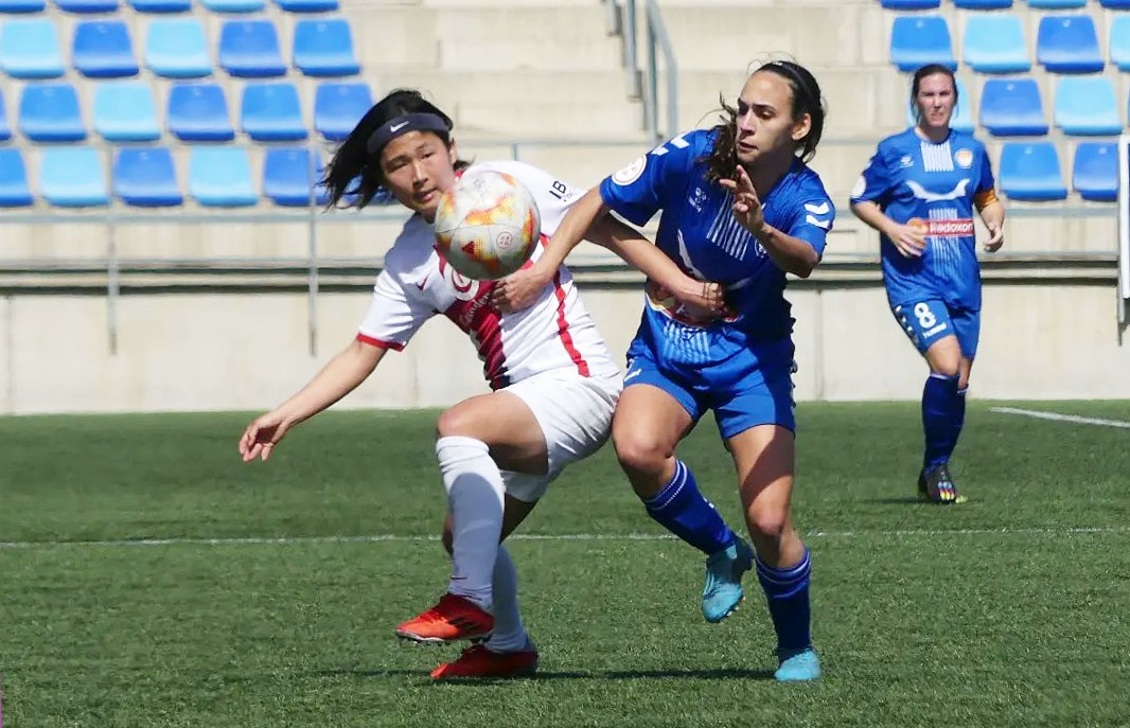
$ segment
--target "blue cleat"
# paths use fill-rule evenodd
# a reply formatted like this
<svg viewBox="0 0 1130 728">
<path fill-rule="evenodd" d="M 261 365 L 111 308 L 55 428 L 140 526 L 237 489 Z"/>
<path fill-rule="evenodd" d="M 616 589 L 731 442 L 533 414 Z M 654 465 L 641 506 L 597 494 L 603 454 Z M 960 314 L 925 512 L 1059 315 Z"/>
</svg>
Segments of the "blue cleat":
<svg viewBox="0 0 1130 728">
<path fill-rule="evenodd" d="M 718 623 L 734 612 L 744 597 L 741 581 L 743 574 L 752 567 L 753 553 L 749 545 L 737 535 L 733 544 L 725 549 L 709 557 L 706 562 L 706 580 L 702 597 L 702 612 L 707 622 Z"/>
<path fill-rule="evenodd" d="M 798 682 L 815 680 L 821 676 L 820 662 L 815 650 L 810 647 L 799 651 L 787 652 L 778 651 L 779 666 L 774 676 L 778 682 Z"/>
</svg>

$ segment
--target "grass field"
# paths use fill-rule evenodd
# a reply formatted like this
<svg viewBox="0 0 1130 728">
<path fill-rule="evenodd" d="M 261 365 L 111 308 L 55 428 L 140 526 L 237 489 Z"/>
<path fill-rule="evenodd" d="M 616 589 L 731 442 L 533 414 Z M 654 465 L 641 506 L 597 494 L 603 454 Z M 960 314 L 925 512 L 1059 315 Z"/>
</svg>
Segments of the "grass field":
<svg viewBox="0 0 1130 728">
<path fill-rule="evenodd" d="M 234 447 L 246 414 L 0 418 L 0 658 L 4 726 L 233 726 L 838 726 L 1127 726 L 1130 718 L 1130 430 L 1001 414 L 976 401 L 953 470 L 969 502 L 949 509 L 920 505 L 913 500 L 920 426 L 914 404 L 802 404 L 796 519 L 813 551 L 815 636 L 826 674 L 817 685 L 780 685 L 771 680 L 773 636 L 755 578 L 743 609 L 721 625 L 705 625 L 698 611 L 702 559 L 649 520 L 619 473 L 610 448 L 564 474 L 510 547 L 522 578 L 523 609 L 543 657 L 539 677 L 511 682 L 432 685 L 426 673 L 458 649 L 403 646 L 391 634 L 395 624 L 432 603 L 444 587 L 448 563 L 436 539 L 444 504 L 430 444 L 435 413 L 328 412 L 293 433 L 268 464 L 241 465 Z M 728 520 L 740 523 L 732 469 L 708 421 L 680 451 Z M 1015 406 L 1130 421 L 1130 403 L 1019 404 Z"/>
</svg>

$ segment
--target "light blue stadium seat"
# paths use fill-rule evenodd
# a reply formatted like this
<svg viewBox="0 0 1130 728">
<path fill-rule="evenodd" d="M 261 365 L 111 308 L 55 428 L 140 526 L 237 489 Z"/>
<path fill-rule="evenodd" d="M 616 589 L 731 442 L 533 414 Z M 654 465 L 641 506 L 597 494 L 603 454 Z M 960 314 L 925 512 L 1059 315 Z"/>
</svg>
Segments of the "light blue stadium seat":
<svg viewBox="0 0 1130 728">
<path fill-rule="evenodd" d="M 41 196 L 52 205 L 58 207 L 83 207 L 104 206 L 109 204 L 106 174 L 102 151 L 88 147 L 58 146 L 42 148 L 39 169 Z"/>
<path fill-rule="evenodd" d="M 28 139 L 38 142 L 57 142 L 80 141 L 86 138 L 86 132 L 75 87 L 67 83 L 26 84 L 21 93 L 18 117 L 18 125 L 21 131 Z"/>
<path fill-rule="evenodd" d="M 339 4 L 338 0 L 275 0 L 275 4 L 284 11 L 296 13 L 313 12 L 330 12 L 339 10 Z"/>
<path fill-rule="evenodd" d="M 1031 62 L 1019 16 L 1011 14 L 970 15 L 966 26 L 963 45 L 963 60 L 966 65 L 980 73 L 1016 73 L 1030 71 Z"/>
<path fill-rule="evenodd" d="M 1037 44 L 1037 61 L 1051 73 L 1087 73 L 1103 71 L 1104 63 L 1100 53 L 1095 24 L 1089 15 L 1050 15 L 1042 17 L 1039 26 Z"/>
<path fill-rule="evenodd" d="M 1086 0 L 1026 0 L 1029 7 L 1040 9 L 1060 9 L 1083 8 L 1086 4 Z"/>
<path fill-rule="evenodd" d="M 1117 145 L 1113 142 L 1082 142 L 1076 148 L 1073 164 L 1072 187 L 1083 199 L 1094 201 L 1111 202 L 1117 199 L 1119 184 L 1119 163 Z"/>
<path fill-rule="evenodd" d="M 940 7 L 940 0 L 881 0 L 882 7 L 894 10 L 912 10 L 935 9 Z"/>
<path fill-rule="evenodd" d="M 79 23 L 75 28 L 72 49 L 72 63 L 78 72 L 90 78 L 104 78 L 125 77 L 137 75 L 138 67 L 128 29 L 123 20 L 87 20 Z"/>
<path fill-rule="evenodd" d="M 305 148 L 282 148 L 276 147 L 267 149 L 264 161 L 262 186 L 263 196 L 280 206 L 308 206 L 311 202 L 313 188 L 314 203 L 321 206 L 328 202 L 328 195 L 324 187 L 316 183 L 321 179 L 324 167 L 320 155 Z"/>
<path fill-rule="evenodd" d="M 1130 71 L 1130 14 L 1118 14 L 1112 19 L 1109 34 L 1109 47 L 1110 61 L 1122 71 Z"/>
<path fill-rule="evenodd" d="M 359 120 L 373 105 L 372 92 L 365 82 L 350 82 L 346 83 L 326 82 L 319 85 L 315 93 L 314 116 L 314 129 L 328 140 L 337 141 L 344 140 Z"/>
<path fill-rule="evenodd" d="M 245 13 L 258 12 L 263 10 L 265 6 L 265 0 L 201 0 L 201 3 L 210 11 L 216 13 Z"/>
<path fill-rule="evenodd" d="M 1066 198 L 1067 192 L 1063 182 L 1060 164 L 1054 142 L 1008 142 L 1003 145 L 1000 163 L 1000 187 L 1009 198 L 1016 200 L 1040 201 L 1059 200 Z"/>
<path fill-rule="evenodd" d="M 901 72 L 912 72 L 925 64 L 938 63 L 952 70 L 956 68 L 949 28 L 944 18 L 939 16 L 902 15 L 896 18 L 893 25 L 890 43 L 890 57 L 892 62 Z"/>
<path fill-rule="evenodd" d="M 0 69 L 10 76 L 21 79 L 35 79 L 56 78 L 63 75 L 64 69 L 60 44 L 56 26 L 52 20 L 44 18 L 18 18 L 0 23 Z"/>
<path fill-rule="evenodd" d="M 978 10 L 991 10 L 1012 8 L 1013 0 L 954 0 L 955 7 L 963 9 Z"/>
<path fill-rule="evenodd" d="M 272 77 L 284 75 L 287 67 L 282 58 L 276 26 L 272 21 L 263 19 L 249 20 L 240 20 L 230 19 L 225 21 L 222 27 L 219 45 L 219 64 L 231 75 L 239 77 Z"/>
<path fill-rule="evenodd" d="M 992 78 L 985 81 L 980 100 L 980 125 L 996 136 L 1039 136 L 1047 134 L 1048 128 L 1041 96 L 1035 80 L 1031 78 Z"/>
<path fill-rule="evenodd" d="M 279 82 L 255 83 L 246 85 L 243 90 L 241 109 L 241 129 L 256 141 L 278 141 L 299 140 L 307 138 L 307 128 L 304 122 L 298 92 L 292 82 Z"/>
<path fill-rule="evenodd" d="M 66 12 L 75 13 L 109 13 L 118 10 L 119 6 L 119 0 L 55 0 L 55 5 L 60 9 Z"/>
<path fill-rule="evenodd" d="M 191 10 L 192 4 L 191 0 L 127 0 L 130 6 L 136 11 L 140 13 L 174 13 L 187 12 Z"/>
<path fill-rule="evenodd" d="M 174 161 L 169 149 L 162 147 L 124 147 L 116 151 L 112 174 L 112 187 L 114 196 L 128 205 L 140 207 L 165 207 L 182 205 L 183 199 L 177 180 Z"/>
<path fill-rule="evenodd" d="M 972 99 L 962 78 L 956 76 L 956 85 L 958 98 L 951 121 L 951 128 L 965 132 L 974 132 L 975 126 Z M 906 117 L 908 126 L 913 126 L 917 124 L 915 113 L 915 106 L 912 102 L 908 104 Z"/>
<path fill-rule="evenodd" d="M 195 147 L 191 150 L 189 166 L 189 194 L 201 205 L 207 207 L 242 207 L 256 204 L 259 199 L 251 178 L 251 167 L 246 149 L 237 147 L 205 147 Z"/>
<path fill-rule="evenodd" d="M 14 147 L 0 147 L 0 206 L 5 208 L 30 206 L 34 202 L 28 181 L 26 165 L 19 149 Z"/>
<path fill-rule="evenodd" d="M 221 87 L 214 83 L 188 83 L 173 86 L 169 95 L 167 111 L 167 122 L 170 132 L 182 141 L 227 141 L 234 138 L 234 131 L 226 99 Z"/>
<path fill-rule="evenodd" d="M 93 114 L 93 129 L 107 141 L 120 142 L 153 141 L 159 139 L 161 132 L 157 120 L 156 107 L 151 87 L 147 81 L 124 81 L 120 82 L 104 82 L 96 85 L 94 89 Z"/>
<path fill-rule="evenodd" d="M 0 0 L 0 13 L 9 14 L 32 13 L 39 13 L 44 11 L 46 7 L 45 0 Z"/>
<path fill-rule="evenodd" d="M 355 56 L 350 26 L 347 20 L 341 17 L 324 19 L 316 18 L 302 18 L 295 24 L 293 47 L 293 63 L 305 75 L 321 77 L 353 75 L 359 73 L 360 67 Z"/>
<path fill-rule="evenodd" d="M 2 92 L 0 92 L 0 142 L 10 140 L 12 133 L 12 129 L 8 117 L 6 105 Z"/>
<path fill-rule="evenodd" d="M 210 76 L 213 68 L 207 47 L 203 25 L 198 18 L 186 17 L 182 18 L 155 18 L 149 24 L 145 48 L 145 64 L 154 74 L 169 78 L 197 78 Z"/>
<path fill-rule="evenodd" d="M 1114 88 L 1110 80 L 1103 76 L 1062 76 L 1057 83 L 1054 102 L 1054 124 L 1068 135 L 1118 135 L 1123 126 Z"/>
</svg>

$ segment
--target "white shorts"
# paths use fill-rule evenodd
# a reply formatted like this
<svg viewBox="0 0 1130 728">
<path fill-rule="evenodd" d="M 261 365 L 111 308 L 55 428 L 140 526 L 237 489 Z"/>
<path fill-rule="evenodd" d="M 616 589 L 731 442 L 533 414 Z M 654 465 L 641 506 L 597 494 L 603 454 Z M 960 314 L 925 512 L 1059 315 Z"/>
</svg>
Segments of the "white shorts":
<svg viewBox="0 0 1130 728">
<path fill-rule="evenodd" d="M 615 407 L 622 388 L 622 375 L 605 378 L 584 377 L 575 371 L 559 370 L 539 374 L 511 385 L 502 390 L 518 397 L 529 407 L 541 427 L 548 451 L 548 472 L 543 475 L 502 471 L 506 494 L 526 502 L 534 502 L 541 498 L 548 486 L 566 466 L 596 452 L 608 439 Z"/>
</svg>

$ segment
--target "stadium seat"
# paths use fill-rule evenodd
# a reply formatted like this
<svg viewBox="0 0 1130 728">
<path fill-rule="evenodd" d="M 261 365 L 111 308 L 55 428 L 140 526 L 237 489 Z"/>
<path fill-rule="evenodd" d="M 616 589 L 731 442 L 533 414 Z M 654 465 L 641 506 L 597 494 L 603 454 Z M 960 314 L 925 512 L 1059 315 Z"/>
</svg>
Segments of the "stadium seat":
<svg viewBox="0 0 1130 728">
<path fill-rule="evenodd" d="M 169 78 L 197 78 L 210 76 L 212 72 L 212 63 L 208 53 L 203 25 L 198 18 L 187 17 L 183 18 L 154 18 L 149 24 L 145 50 L 145 64 L 154 74 Z"/>
<path fill-rule="evenodd" d="M 127 0 L 130 6 L 136 11 L 140 13 L 174 13 L 187 12 L 192 9 L 192 5 L 191 0 Z"/>
<path fill-rule="evenodd" d="M 173 86 L 169 95 L 167 111 L 167 122 L 170 132 L 182 141 L 228 141 L 234 139 L 234 131 L 226 99 L 221 87 L 214 83 L 187 83 Z"/>
<path fill-rule="evenodd" d="M 118 10 L 119 6 L 119 0 L 55 0 L 55 5 L 61 10 L 72 13 L 110 13 Z"/>
<path fill-rule="evenodd" d="M 245 13 L 258 12 L 263 10 L 265 6 L 265 0 L 200 0 L 205 8 L 214 13 Z"/>
<path fill-rule="evenodd" d="M 1130 0 L 1100 0 L 1100 5 L 1105 8 L 1116 10 L 1125 10 L 1130 9 Z"/>
<path fill-rule="evenodd" d="M 313 188 L 322 175 L 323 165 L 320 155 L 305 148 L 271 148 L 266 151 L 263 169 L 263 196 L 280 206 L 309 206 Z M 319 205 L 325 205 L 328 201 L 328 196 L 323 186 L 317 186 L 314 202 Z M 311 170 L 311 159 L 314 165 Z"/>
<path fill-rule="evenodd" d="M 1034 78 L 1016 78 L 1002 79 L 992 78 L 985 81 L 980 100 L 980 125 L 996 136 L 1041 136 L 1047 134 L 1048 128 L 1039 89 Z"/>
<path fill-rule="evenodd" d="M 980 10 L 991 10 L 1012 8 L 1013 0 L 954 0 L 954 6 L 961 9 Z"/>
<path fill-rule="evenodd" d="M 34 202 L 28 181 L 26 165 L 19 149 L 14 147 L 0 147 L 0 206 L 5 208 L 30 206 Z"/>
<path fill-rule="evenodd" d="M 157 120 L 155 102 L 149 82 L 126 81 L 122 82 L 106 82 L 95 85 L 93 107 L 93 129 L 107 141 L 120 142 L 154 141 L 160 138 L 161 132 Z"/>
<path fill-rule="evenodd" d="M 1067 191 L 1063 182 L 1061 170 L 1055 144 L 1051 142 L 1008 142 L 1003 146 L 1000 162 L 1000 187 L 1008 197 L 1015 200 L 1042 201 L 1066 199 Z"/>
<path fill-rule="evenodd" d="M 296 23 L 294 32 L 293 53 L 294 66 L 307 75 L 320 77 L 353 75 L 359 73 L 360 67 L 355 56 L 350 26 L 345 18 L 318 19 L 304 18 Z"/>
<path fill-rule="evenodd" d="M 966 26 L 963 44 L 963 60 L 966 65 L 979 73 L 1016 73 L 1030 71 L 1031 63 L 1019 16 L 1011 14 L 970 15 Z"/>
<path fill-rule="evenodd" d="M 43 198 L 52 205 L 58 207 L 81 207 L 104 206 L 109 204 L 106 175 L 102 151 L 88 147 L 58 146 L 42 148 L 39 169 L 39 187 Z"/>
<path fill-rule="evenodd" d="M 911 10 L 936 9 L 940 7 L 940 0 L 881 0 L 881 7 L 893 10 Z"/>
<path fill-rule="evenodd" d="M 1118 14 L 1112 19 L 1109 32 L 1109 47 L 1110 61 L 1118 67 L 1120 71 L 1130 71 L 1130 15 Z"/>
<path fill-rule="evenodd" d="M 4 21 L 0 26 L 0 68 L 9 76 L 20 79 L 35 79 L 56 78 L 62 76 L 64 71 L 61 49 L 55 22 L 46 18 L 20 19 Z"/>
<path fill-rule="evenodd" d="M 57 142 L 80 141 L 86 139 L 86 132 L 75 87 L 66 83 L 49 83 L 24 85 L 21 95 L 18 116 L 18 125 L 22 133 L 29 139 L 36 142 Z"/>
<path fill-rule="evenodd" d="M 367 84 L 362 82 L 339 83 L 327 82 L 319 85 L 315 93 L 314 116 L 314 129 L 328 140 L 337 141 L 344 140 L 359 120 L 373 105 L 371 90 Z"/>
<path fill-rule="evenodd" d="M 1109 202 L 1117 200 L 1119 181 L 1119 165 L 1117 145 L 1112 142 L 1084 142 L 1077 145 L 1074 157 L 1072 179 L 1072 188 L 1084 199 L 1094 201 Z"/>
<path fill-rule="evenodd" d="M 1104 65 L 1100 52 L 1094 21 L 1088 15 L 1049 15 L 1042 18 L 1039 25 L 1037 44 L 1037 61 L 1052 73 L 1087 73 L 1103 71 Z"/>
<path fill-rule="evenodd" d="M 112 174 L 112 187 L 114 196 L 126 204 L 141 207 L 165 207 L 182 205 L 183 199 L 177 180 L 174 161 L 168 148 L 160 147 L 145 148 L 127 147 L 116 150 Z"/>
<path fill-rule="evenodd" d="M 80 23 L 75 27 L 72 50 L 72 64 L 79 73 L 89 78 L 104 78 L 125 77 L 137 75 L 139 71 L 132 44 L 127 27 L 123 20 L 88 20 Z"/>
<path fill-rule="evenodd" d="M 950 32 L 945 19 L 939 16 L 923 16 L 905 15 L 895 18 L 890 41 L 890 59 L 901 72 L 912 72 L 924 65 L 931 63 L 938 63 L 952 70 L 957 69 L 953 53 Z"/>
<path fill-rule="evenodd" d="M 31 13 L 39 13 L 45 11 L 46 5 L 45 0 L 0 0 L 0 13 L 8 14 Z"/>
<path fill-rule="evenodd" d="M 956 84 L 958 96 L 957 104 L 951 119 L 951 127 L 956 130 L 966 132 L 973 132 L 976 127 L 972 110 L 972 99 L 962 78 L 956 76 Z M 913 126 L 917 124 L 914 105 L 910 103 L 907 108 L 907 126 Z"/>
<path fill-rule="evenodd" d="M 256 141 L 281 141 L 306 139 L 307 128 L 303 120 L 301 106 L 297 90 L 291 82 L 269 82 L 246 85 L 243 90 L 241 108 L 241 129 Z"/>
<path fill-rule="evenodd" d="M 235 147 L 205 147 L 192 148 L 189 163 L 189 194 L 201 205 L 207 207 L 241 207 L 257 204 L 258 196 L 251 179 L 251 167 L 246 149 Z"/>
<path fill-rule="evenodd" d="M 0 142 L 7 141 L 11 138 L 12 132 L 11 126 L 8 117 L 7 110 L 3 94 L 0 92 Z"/>
<path fill-rule="evenodd" d="M 288 12 L 300 13 L 307 12 L 331 12 L 339 9 L 339 4 L 338 0 L 275 0 L 276 5 L 282 10 Z M 938 5 L 935 0 L 935 7 Z"/>
<path fill-rule="evenodd" d="M 1082 8 L 1086 6 L 1086 0 L 1027 0 L 1028 7 L 1042 9 L 1059 9 Z"/>
<path fill-rule="evenodd" d="M 1114 87 L 1106 76 L 1063 76 L 1057 82 L 1054 103 L 1054 122 L 1066 135 L 1118 135 L 1123 128 Z"/>
<path fill-rule="evenodd" d="M 287 67 L 282 58 L 276 26 L 272 21 L 263 19 L 255 20 L 226 20 L 222 27 L 219 45 L 219 64 L 231 75 L 239 77 L 272 77 L 285 75 Z"/>
</svg>

